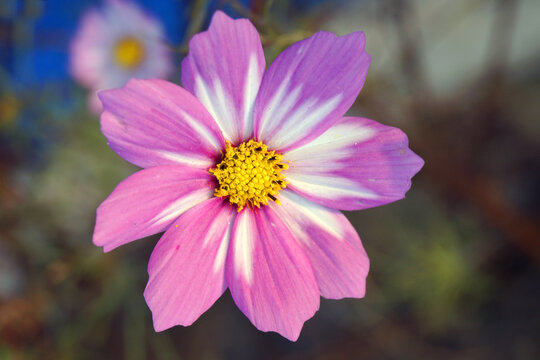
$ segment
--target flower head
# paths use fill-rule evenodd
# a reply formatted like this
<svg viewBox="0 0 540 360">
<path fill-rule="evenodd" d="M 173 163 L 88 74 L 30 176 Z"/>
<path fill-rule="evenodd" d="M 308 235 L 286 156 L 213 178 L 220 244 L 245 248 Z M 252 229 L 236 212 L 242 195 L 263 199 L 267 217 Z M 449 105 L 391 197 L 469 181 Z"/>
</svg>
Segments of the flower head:
<svg viewBox="0 0 540 360">
<path fill-rule="evenodd" d="M 75 79 L 93 91 L 90 97 L 90 108 L 98 113 L 101 109 L 101 105 L 95 93 L 97 90 L 121 87 L 131 78 L 162 78 L 168 76 L 173 69 L 171 55 L 164 42 L 164 35 L 161 25 L 154 19 L 145 13 L 134 4 L 121 0 L 108 0 L 102 10 L 91 10 L 87 12 L 82 21 L 80 27 L 71 44 L 70 67 L 71 72 Z"/>
<path fill-rule="evenodd" d="M 124 88 L 100 92 L 104 110 L 101 118 L 102 130 L 112 149 L 125 159 L 144 168 L 123 181 L 98 208 L 93 242 L 108 251 L 142 237 L 165 231 L 152 253 L 148 267 L 149 279 L 144 295 L 153 315 L 155 330 L 160 331 L 176 325 L 190 325 L 215 302 L 228 287 L 237 306 L 261 331 L 275 331 L 292 340 L 296 340 L 305 321 L 317 311 L 320 298 L 364 297 L 369 261 L 357 233 L 339 209 L 356 210 L 384 204 L 403 198 L 410 185 L 410 179 L 423 166 L 423 161 L 408 148 L 407 136 L 399 130 L 362 118 L 344 116 L 363 86 L 370 60 L 364 49 L 364 34 L 359 32 L 340 37 L 326 32 L 320 32 L 289 47 L 266 69 L 261 43 L 257 31 L 247 19 L 233 20 L 220 11 L 213 16 L 209 30 L 193 37 L 188 55 L 182 63 L 183 88 L 162 80 L 132 80 Z"/>
<path fill-rule="evenodd" d="M 262 205 L 267 205 L 269 199 L 279 203 L 276 197 L 280 188 L 285 188 L 287 183 L 280 171 L 289 168 L 286 164 L 281 163 L 282 156 L 274 151 L 268 151 L 267 147 L 261 142 L 251 140 L 242 143 L 236 147 L 227 142 L 223 160 L 215 167 L 208 171 L 215 175 L 219 183 L 219 187 L 215 190 L 214 195 L 218 197 L 227 197 L 230 204 L 236 204 L 238 213 L 247 205 L 258 208 Z"/>
</svg>

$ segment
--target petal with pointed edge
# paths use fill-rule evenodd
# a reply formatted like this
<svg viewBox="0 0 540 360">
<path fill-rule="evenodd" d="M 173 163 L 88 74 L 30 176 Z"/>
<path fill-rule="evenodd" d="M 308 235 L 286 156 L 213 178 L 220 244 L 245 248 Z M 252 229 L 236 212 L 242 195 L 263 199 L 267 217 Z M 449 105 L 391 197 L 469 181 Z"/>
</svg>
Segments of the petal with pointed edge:
<svg viewBox="0 0 540 360">
<path fill-rule="evenodd" d="M 344 215 L 337 210 L 327 208 L 310 201 L 290 190 L 286 189 L 280 192 L 279 198 L 281 206 L 274 203 L 269 204 L 285 223 L 304 250 L 311 263 L 321 295 L 326 298 L 337 299 L 348 297 L 362 298 L 365 294 L 366 279 L 369 268 L 369 260 L 358 235 L 353 227 Z"/>
<path fill-rule="evenodd" d="M 260 331 L 274 331 L 291 340 L 296 342 L 304 322 L 313 316 L 318 309 L 320 300 L 319 293 L 310 263 L 300 246 L 280 218 L 267 205 L 259 209 L 246 208 L 237 215 L 233 228 L 226 267 L 227 282 L 233 298 L 239 308 Z"/>
<path fill-rule="evenodd" d="M 224 148 L 224 139 L 217 125 L 205 108 L 192 94 L 178 86 L 169 82 L 157 79 L 145 80 L 132 79 L 124 88 L 102 91 L 98 95 L 103 104 L 104 111 L 101 117 L 101 128 L 111 148 L 126 160 L 143 168 L 162 165 L 181 164 L 207 169 L 220 157 L 220 150 Z"/>
<path fill-rule="evenodd" d="M 98 208 L 93 240 L 95 245 L 102 246 L 106 252 L 124 244 L 138 239 L 164 231 L 172 222 L 186 210 L 203 201 L 212 197 L 215 179 L 207 171 L 181 166 L 161 166 L 138 171 L 120 183 L 116 188 Z"/>
<path fill-rule="evenodd" d="M 208 31 L 195 35 L 191 40 L 189 46 L 189 53 L 182 63 L 182 83 L 185 88 L 193 93 L 207 108 L 219 125 L 228 140 L 235 145 L 252 137 L 253 127 L 253 106 L 265 68 L 265 60 L 260 39 L 257 31 L 251 23 L 246 19 L 233 20 L 221 11 L 217 11 L 213 17 Z"/>
<path fill-rule="evenodd" d="M 311 200 L 328 207 L 345 210 L 357 210 L 386 204 L 403 198 L 411 185 L 411 178 L 422 168 L 424 161 L 409 149 L 407 136 L 399 129 L 383 125 L 369 119 L 350 117 L 345 117 L 315 140 L 301 147 L 284 154 L 284 160 L 290 167 L 284 172 L 290 188 Z"/>
<path fill-rule="evenodd" d="M 362 31 L 339 37 L 329 32 L 319 32 L 310 37 L 294 44 L 279 55 L 265 74 L 254 106 L 254 130 L 256 139 L 262 141 L 271 148 L 283 152 L 296 148 L 319 136 L 346 113 L 355 100 L 363 85 L 368 71 L 370 56 L 364 51 L 365 37 Z"/>
<path fill-rule="evenodd" d="M 152 312 L 155 330 L 162 331 L 176 325 L 189 326 L 203 313 L 222 295 L 226 288 L 225 273 L 225 264 L 231 229 L 236 210 L 225 201 L 218 198 L 213 198 L 194 207 L 181 216 L 167 231 L 159 241 L 152 253 L 148 266 L 149 280 L 143 296 Z"/>
</svg>

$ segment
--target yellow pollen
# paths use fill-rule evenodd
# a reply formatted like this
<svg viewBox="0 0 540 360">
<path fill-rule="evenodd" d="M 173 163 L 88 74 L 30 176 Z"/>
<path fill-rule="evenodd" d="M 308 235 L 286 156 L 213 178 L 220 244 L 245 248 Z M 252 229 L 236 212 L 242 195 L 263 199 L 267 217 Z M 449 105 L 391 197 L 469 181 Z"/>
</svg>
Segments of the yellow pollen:
<svg viewBox="0 0 540 360">
<path fill-rule="evenodd" d="M 257 142 L 252 139 L 234 148 L 227 140 L 225 152 L 221 162 L 214 168 L 209 169 L 209 172 L 216 176 L 220 186 L 214 192 L 215 197 L 229 197 L 229 204 L 237 204 L 237 211 L 240 212 L 246 205 L 260 208 L 260 204 L 267 205 L 269 198 L 279 204 L 279 200 L 276 197 L 280 189 L 286 188 L 287 183 L 280 171 L 288 169 L 286 164 L 281 163 L 282 155 L 273 151 L 268 151 L 267 147 L 261 142 Z"/>
<path fill-rule="evenodd" d="M 132 69 L 140 65 L 144 59 L 145 55 L 145 48 L 141 41 L 133 36 L 127 36 L 122 38 L 115 44 L 114 51 L 114 59 L 117 64 L 121 67 L 128 69 Z"/>
</svg>

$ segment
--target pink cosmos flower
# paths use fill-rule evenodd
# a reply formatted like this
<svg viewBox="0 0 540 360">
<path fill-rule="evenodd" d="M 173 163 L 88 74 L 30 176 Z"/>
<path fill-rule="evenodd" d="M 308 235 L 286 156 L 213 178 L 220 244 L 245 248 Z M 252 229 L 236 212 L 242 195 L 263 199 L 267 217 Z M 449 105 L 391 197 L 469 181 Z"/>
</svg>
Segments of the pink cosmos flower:
<svg viewBox="0 0 540 360">
<path fill-rule="evenodd" d="M 168 76 L 173 69 L 171 54 L 164 42 L 164 33 L 160 23 L 144 12 L 134 4 L 121 0 L 107 0 L 103 9 L 99 11 L 94 9 L 87 12 L 83 18 L 80 26 L 71 44 L 70 55 L 70 72 L 77 81 L 92 91 L 89 97 L 89 104 L 92 111 L 98 113 L 102 110 L 100 102 L 96 95 L 96 90 L 116 88 L 124 86 L 130 78 L 163 78 Z"/>
<path fill-rule="evenodd" d="M 100 92 L 104 108 L 101 120 L 102 130 L 112 149 L 125 159 L 144 169 L 124 180 L 98 208 L 93 242 L 107 251 L 140 238 L 164 231 L 151 256 L 148 267 L 149 279 L 144 295 L 153 315 L 155 330 L 161 331 L 176 325 L 190 325 L 228 289 L 237 305 L 259 330 L 277 332 L 291 340 L 296 340 L 305 321 L 319 309 L 320 296 L 331 299 L 364 296 L 369 260 L 355 229 L 339 210 L 357 210 L 385 204 L 402 198 L 411 185 L 410 179 L 423 165 L 423 161 L 409 149 L 406 135 L 401 131 L 364 118 L 344 116 L 363 86 L 370 60 L 364 49 L 364 33 L 358 32 L 339 37 L 329 32 L 320 32 L 291 46 L 278 56 L 267 71 L 259 34 L 247 19 L 234 20 L 217 11 L 208 30 L 193 37 L 188 55 L 182 63 L 183 88 L 163 80 L 131 80 L 124 88 Z"/>
</svg>

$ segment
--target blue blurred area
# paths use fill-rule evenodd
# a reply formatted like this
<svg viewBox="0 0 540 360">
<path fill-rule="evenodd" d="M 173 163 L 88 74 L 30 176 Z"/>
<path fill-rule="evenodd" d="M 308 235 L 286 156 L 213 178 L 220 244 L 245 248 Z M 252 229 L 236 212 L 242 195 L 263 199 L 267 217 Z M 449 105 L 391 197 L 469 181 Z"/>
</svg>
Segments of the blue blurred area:
<svg viewBox="0 0 540 360">
<path fill-rule="evenodd" d="M 207 10 L 208 8 L 207 14 L 210 19 L 212 15 L 218 9 L 223 11 L 230 15 L 230 16 L 235 18 L 242 17 L 238 12 L 236 8 L 229 3 L 222 0 L 209 0 L 207 3 Z M 252 3 L 258 1 L 248 0 L 239 0 L 237 3 L 244 7 L 250 7 Z"/>
<path fill-rule="evenodd" d="M 84 94 L 71 79 L 69 72 L 69 52 L 70 44 L 85 13 L 92 9 L 102 9 L 107 0 L 0 0 L 0 150 L 2 154 L 0 158 L 4 163 L 29 165 L 44 164 L 55 142 L 62 138 L 67 124 L 71 123 L 81 115 L 73 117 L 73 113 L 86 108 Z M 213 13 L 219 8 L 234 17 L 240 17 L 241 13 L 228 3 L 221 0 L 209 0 L 197 2 L 190 0 L 157 1 L 151 0 L 124 0 L 137 5 L 162 24 L 168 41 L 172 47 L 178 49 L 187 42 L 187 32 L 190 26 L 189 18 L 194 9 L 202 13 L 201 22 L 197 28 L 191 31 L 198 31 L 207 27 Z M 252 0 L 243 0 L 238 3 L 247 9 L 251 5 Z M 176 68 L 180 67 L 180 52 L 175 60 Z"/>
<path fill-rule="evenodd" d="M 0 64 L 10 75 L 12 83 L 16 86 L 23 86 L 32 84 L 41 85 L 52 82 L 62 82 L 68 75 L 68 50 L 71 39 L 77 29 L 78 23 L 81 18 L 88 9 L 99 7 L 105 2 L 94 0 L 79 0 L 75 1 L 55 0 L 2 0 L 0 7 Z M 133 2 L 139 5 L 162 23 L 166 31 L 167 38 L 173 46 L 179 45 L 185 37 L 191 2 L 186 0 L 163 1 L 139 0 Z"/>
</svg>

